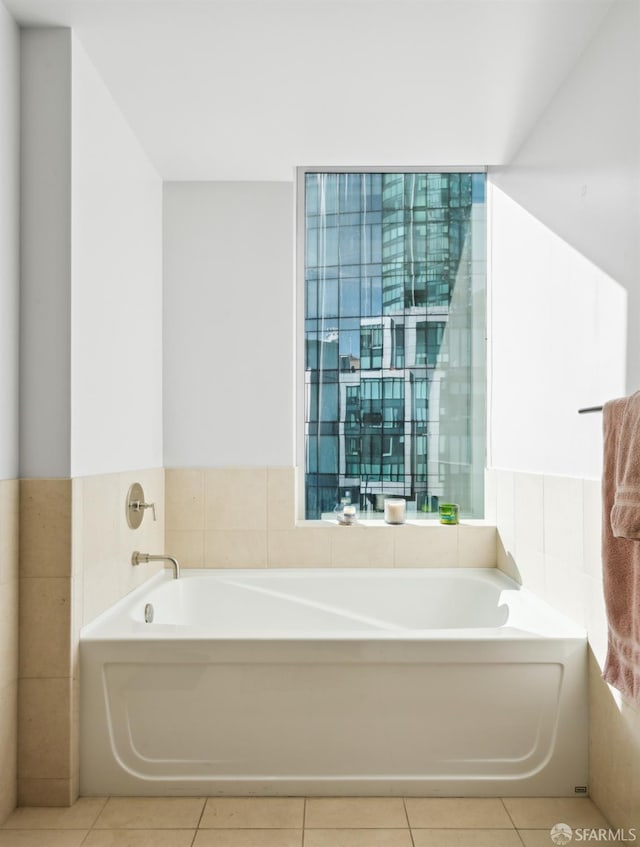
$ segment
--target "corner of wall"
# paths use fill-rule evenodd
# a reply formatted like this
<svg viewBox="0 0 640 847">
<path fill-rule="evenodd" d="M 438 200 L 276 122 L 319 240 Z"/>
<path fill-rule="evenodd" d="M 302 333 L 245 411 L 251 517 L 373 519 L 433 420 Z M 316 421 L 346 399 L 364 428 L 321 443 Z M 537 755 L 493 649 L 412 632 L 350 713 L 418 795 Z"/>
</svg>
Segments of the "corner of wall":
<svg viewBox="0 0 640 847">
<path fill-rule="evenodd" d="M 18 666 L 18 546 L 19 484 L 18 479 L 19 427 L 19 228 L 20 208 L 19 187 L 20 167 L 20 31 L 4 4 L 0 2 L 0 165 L 0 328 L 0 504 L 0 641 L 2 657 L 0 663 L 0 826 L 17 804 Z"/>
<path fill-rule="evenodd" d="M 71 479 L 23 479 L 20 484 L 20 630 L 18 760 L 18 800 L 21 805 L 69 805 L 77 798 L 78 784 L 77 745 L 72 706 L 75 684 L 71 645 L 73 595 L 71 544 L 72 490 Z"/>
<path fill-rule="evenodd" d="M 18 620 L 18 607 L 19 491 L 19 480 L 0 480 L 0 641 L 3 651 L 3 660 L 0 664 L 0 825 L 17 804 L 18 670 L 18 641 L 19 637 Z"/>
</svg>

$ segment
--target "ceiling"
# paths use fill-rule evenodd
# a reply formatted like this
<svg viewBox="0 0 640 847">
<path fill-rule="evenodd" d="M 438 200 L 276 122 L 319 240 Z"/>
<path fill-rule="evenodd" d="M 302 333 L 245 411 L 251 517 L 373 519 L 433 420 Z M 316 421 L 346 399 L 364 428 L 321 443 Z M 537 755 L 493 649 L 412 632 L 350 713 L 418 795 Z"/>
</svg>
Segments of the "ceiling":
<svg viewBox="0 0 640 847">
<path fill-rule="evenodd" d="M 165 180 L 291 180 L 295 165 L 389 166 L 505 164 L 514 155 L 596 31 L 613 0 L 3 0 L 19 24 L 71 26 L 157 169 Z"/>
</svg>

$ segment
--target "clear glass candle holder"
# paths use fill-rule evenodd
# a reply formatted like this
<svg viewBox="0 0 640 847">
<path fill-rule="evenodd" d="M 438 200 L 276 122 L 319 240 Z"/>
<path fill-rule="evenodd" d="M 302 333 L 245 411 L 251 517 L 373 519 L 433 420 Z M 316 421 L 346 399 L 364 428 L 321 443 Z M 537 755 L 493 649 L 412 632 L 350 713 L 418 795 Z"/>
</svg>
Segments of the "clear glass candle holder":
<svg viewBox="0 0 640 847">
<path fill-rule="evenodd" d="M 406 517 L 406 501 L 402 499 L 387 498 L 384 502 L 384 519 L 386 523 L 393 524 L 401 524 L 405 523 Z"/>
<path fill-rule="evenodd" d="M 350 504 L 342 504 L 335 509 L 336 514 L 336 518 L 339 524 L 349 526 L 355 524 L 357 521 L 357 510 L 355 505 L 348 503 Z"/>
</svg>

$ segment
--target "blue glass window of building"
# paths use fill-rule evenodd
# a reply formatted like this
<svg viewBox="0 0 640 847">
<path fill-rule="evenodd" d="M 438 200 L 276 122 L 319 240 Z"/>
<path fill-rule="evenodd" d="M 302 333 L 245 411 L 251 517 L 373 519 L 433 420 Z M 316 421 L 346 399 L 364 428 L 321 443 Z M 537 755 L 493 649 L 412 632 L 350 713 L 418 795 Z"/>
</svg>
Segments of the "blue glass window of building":
<svg viewBox="0 0 640 847">
<path fill-rule="evenodd" d="M 484 172 L 356 172 L 304 172 L 304 374 L 305 518 L 318 519 L 347 495 L 365 513 L 381 512 L 385 496 L 405 498 L 410 516 L 436 516 L 438 502 L 458 502 L 463 516 L 480 517 L 483 513 L 485 449 L 486 338 L 486 209 Z"/>
</svg>

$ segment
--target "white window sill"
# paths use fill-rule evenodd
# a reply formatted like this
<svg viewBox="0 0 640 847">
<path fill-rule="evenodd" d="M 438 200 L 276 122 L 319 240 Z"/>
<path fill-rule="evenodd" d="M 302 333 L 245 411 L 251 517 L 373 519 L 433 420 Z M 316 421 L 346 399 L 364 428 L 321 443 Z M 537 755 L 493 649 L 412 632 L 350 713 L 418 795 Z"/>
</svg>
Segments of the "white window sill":
<svg viewBox="0 0 640 847">
<path fill-rule="evenodd" d="M 404 524 L 387 524 L 382 514 L 377 517 L 368 516 L 362 519 L 358 519 L 354 524 L 348 525 L 342 524 L 328 514 L 320 520 L 296 520 L 296 527 L 317 528 L 333 527 L 354 528 L 382 528 L 391 529 L 409 526 L 418 527 L 426 530 L 443 527 L 450 528 L 457 525 L 447 525 L 441 524 L 436 516 L 428 518 L 409 516 Z M 493 523 L 484 519 L 477 519 L 465 518 L 460 520 L 458 526 L 479 527 L 495 527 Z"/>
</svg>

